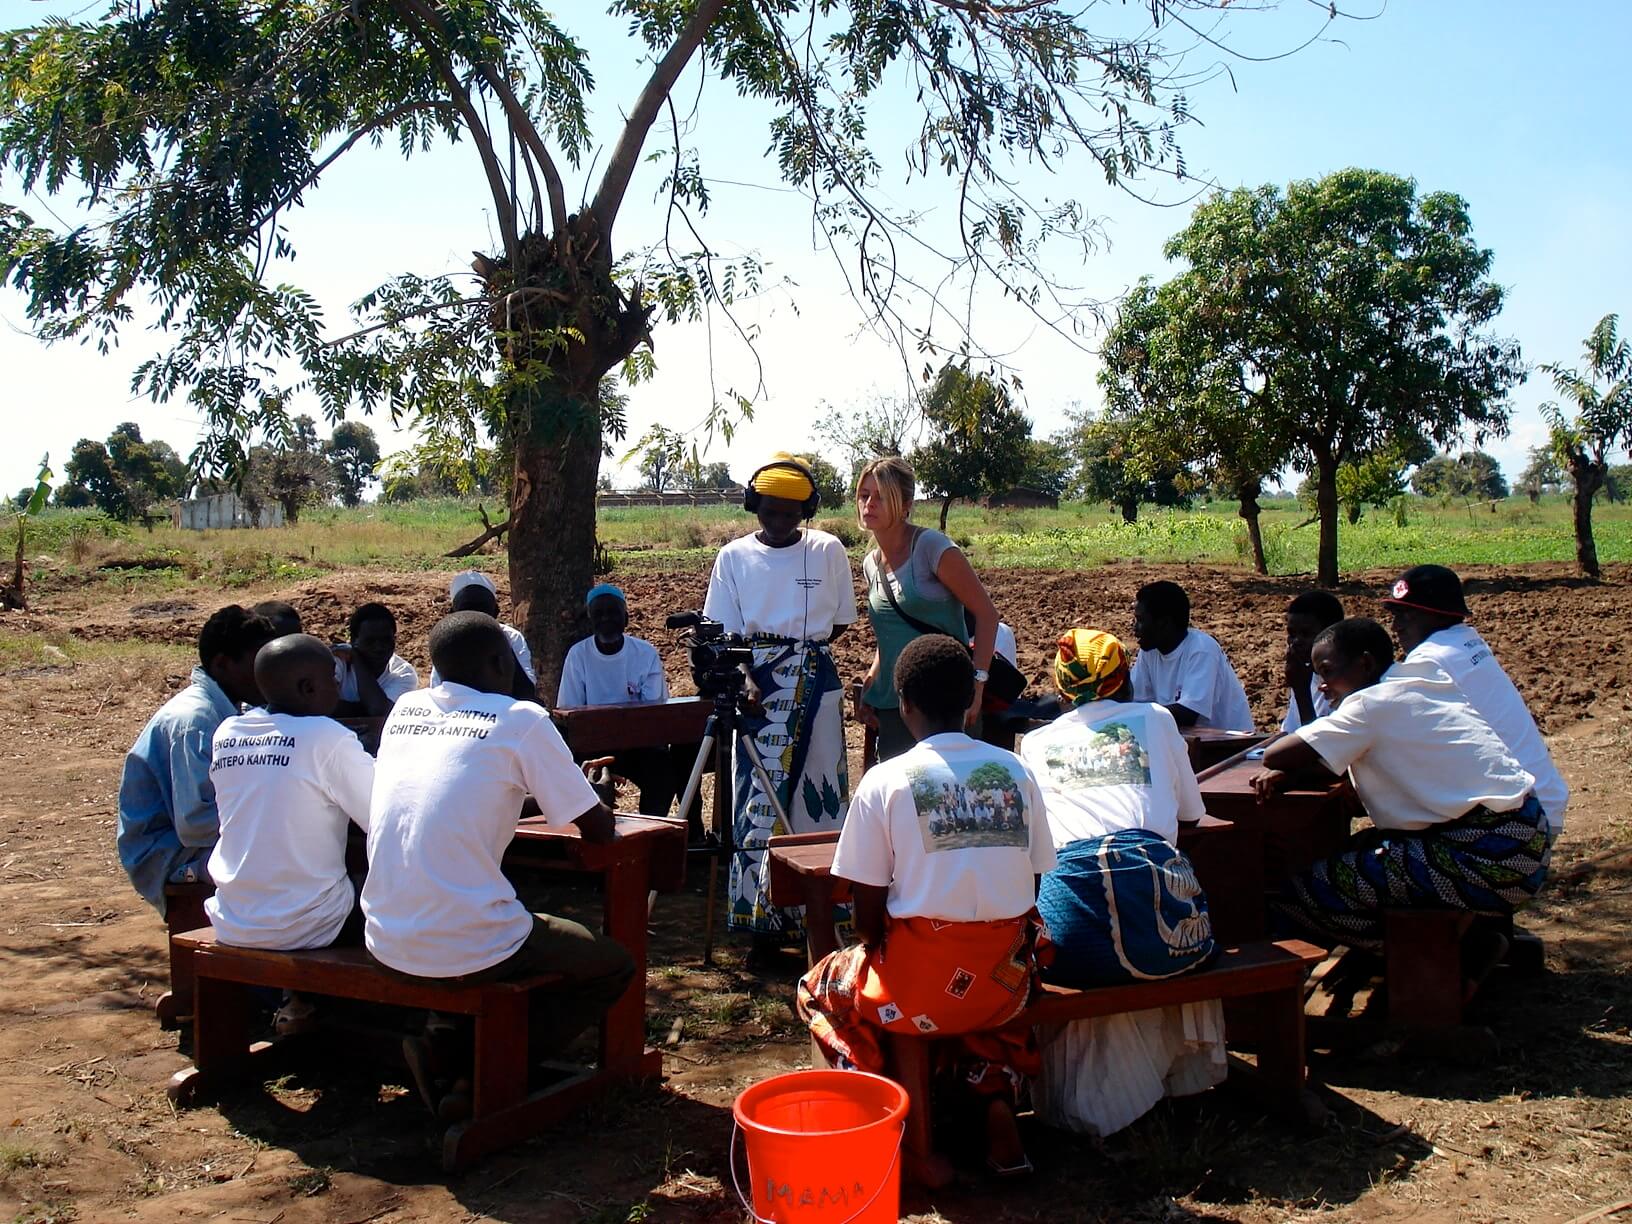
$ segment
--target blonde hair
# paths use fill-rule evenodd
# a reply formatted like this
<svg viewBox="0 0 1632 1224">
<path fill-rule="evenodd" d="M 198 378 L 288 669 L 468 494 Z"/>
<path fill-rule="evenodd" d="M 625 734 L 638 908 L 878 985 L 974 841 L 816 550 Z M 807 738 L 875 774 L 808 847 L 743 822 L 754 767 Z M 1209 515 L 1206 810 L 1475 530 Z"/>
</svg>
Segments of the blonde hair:
<svg viewBox="0 0 1632 1224">
<path fill-rule="evenodd" d="M 871 475 L 877 485 L 882 502 L 896 520 L 901 521 L 909 518 L 916 490 L 916 476 L 912 467 L 899 455 L 891 455 L 874 459 L 864 465 L 857 477 L 856 490 L 858 495 L 862 481 Z M 857 516 L 860 525 L 860 511 L 858 503 Z"/>
</svg>

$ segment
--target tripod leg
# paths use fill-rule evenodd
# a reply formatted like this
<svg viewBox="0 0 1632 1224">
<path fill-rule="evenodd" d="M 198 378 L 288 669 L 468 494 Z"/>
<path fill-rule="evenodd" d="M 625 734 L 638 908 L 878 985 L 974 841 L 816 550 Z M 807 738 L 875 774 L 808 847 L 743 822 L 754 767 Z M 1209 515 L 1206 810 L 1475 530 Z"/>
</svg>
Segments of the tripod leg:
<svg viewBox="0 0 1632 1224">
<path fill-rule="evenodd" d="M 710 858 L 708 889 L 705 908 L 705 938 L 702 963 L 705 967 L 712 966 L 712 959 L 720 857 L 732 851 L 731 805 L 732 788 L 730 744 L 735 740 L 730 728 L 718 725 L 715 717 L 711 716 L 693 773 L 693 784 L 699 782 L 705 751 L 712 749 L 715 757 L 714 824 L 719 848 Z M 693 788 L 688 784 L 688 796 Z"/>
<path fill-rule="evenodd" d="M 679 811 L 683 819 L 687 817 L 700 789 L 702 776 L 706 769 L 711 755 L 715 755 L 718 730 L 718 717 L 712 714 L 705 724 L 703 735 L 687 783 L 680 801 Z"/>
<path fill-rule="evenodd" d="M 708 891 L 705 912 L 705 939 L 702 960 L 703 967 L 712 966 L 712 958 L 719 863 L 718 855 L 710 858 L 709 868 Z"/>
</svg>

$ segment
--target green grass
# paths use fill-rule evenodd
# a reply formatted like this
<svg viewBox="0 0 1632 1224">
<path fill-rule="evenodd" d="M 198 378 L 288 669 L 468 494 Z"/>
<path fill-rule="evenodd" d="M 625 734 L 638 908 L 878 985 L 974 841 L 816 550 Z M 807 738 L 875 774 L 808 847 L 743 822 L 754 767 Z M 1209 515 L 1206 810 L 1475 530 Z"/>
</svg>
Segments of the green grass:
<svg viewBox="0 0 1632 1224">
<path fill-rule="evenodd" d="M 274 530 L 185 532 L 161 525 L 150 531 L 118 524 L 90 511 L 51 511 L 30 522 L 26 553 L 36 561 L 35 582 L 40 589 L 92 581 L 137 598 L 202 585 L 217 589 L 288 585 L 336 569 L 376 568 L 450 571 L 471 565 L 497 572 L 504 566 L 502 555 L 452 560 L 441 555 L 480 532 L 474 502 L 442 499 L 402 504 L 308 510 L 297 524 Z M 1233 503 L 1215 503 L 1184 511 L 1146 509 L 1133 525 L 1104 505 L 1066 504 L 1056 511 L 953 507 L 946 529 L 978 565 L 1075 569 L 1115 560 L 1248 564 L 1246 530 Z M 1339 524 L 1340 566 L 1349 571 L 1422 563 L 1499 564 L 1573 560 L 1574 549 L 1568 500 L 1555 496 L 1534 507 L 1521 497 L 1498 504 L 1495 512 L 1404 498 L 1402 524 L 1393 509 L 1369 509 L 1359 524 Z M 722 544 L 752 527 L 751 518 L 734 506 L 606 508 L 599 514 L 598 535 L 620 569 L 696 569 L 705 567 Z M 1319 529 L 1289 500 L 1267 502 L 1262 522 L 1271 572 L 1300 573 L 1314 570 Z M 1632 560 L 1632 506 L 1596 506 L 1594 524 L 1600 559 L 1607 562 Z M 817 525 L 840 535 L 857 556 L 867 543 L 846 507 L 818 517 Z M 15 519 L 0 519 L 0 557 L 15 547 Z M 916 520 L 936 526 L 939 507 L 925 502 Z M 158 568 L 106 568 L 109 562 L 154 562 Z"/>
</svg>

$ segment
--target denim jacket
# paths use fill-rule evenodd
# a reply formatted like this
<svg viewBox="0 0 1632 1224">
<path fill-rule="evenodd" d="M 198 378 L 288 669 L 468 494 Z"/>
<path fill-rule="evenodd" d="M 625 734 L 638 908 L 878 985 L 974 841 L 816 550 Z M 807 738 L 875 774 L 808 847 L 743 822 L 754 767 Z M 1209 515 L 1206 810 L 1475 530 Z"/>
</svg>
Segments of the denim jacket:
<svg viewBox="0 0 1632 1224">
<path fill-rule="evenodd" d="M 193 668 L 190 685 L 170 699 L 148 722 L 125 759 L 119 795 L 117 844 L 120 860 L 137 892 L 164 914 L 164 885 L 195 863 L 202 879 L 203 863 L 218 837 L 218 817 L 214 789 L 209 773 L 214 732 L 225 719 L 238 713 L 237 707 L 201 666 Z"/>
</svg>

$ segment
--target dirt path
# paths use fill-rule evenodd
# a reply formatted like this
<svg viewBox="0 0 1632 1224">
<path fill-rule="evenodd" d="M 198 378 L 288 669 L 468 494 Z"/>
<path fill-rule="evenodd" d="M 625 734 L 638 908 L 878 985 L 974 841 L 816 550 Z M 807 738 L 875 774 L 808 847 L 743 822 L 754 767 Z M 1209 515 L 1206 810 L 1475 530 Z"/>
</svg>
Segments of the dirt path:
<svg viewBox="0 0 1632 1224">
<path fill-rule="evenodd" d="M 681 1022 L 665 1088 L 608 1101 L 576 1123 L 450 1180 L 440 1176 L 422 1107 L 389 1078 L 356 1066 L 318 1067 L 221 1108 L 174 1114 L 162 1084 L 187 1061 L 148 1010 L 165 974 L 159 923 L 129 888 L 113 856 L 115 794 L 122 755 L 152 709 L 184 680 L 184 656 L 121 648 L 75 665 L 0 674 L 0 895 L 6 992 L 0 1000 L 0 1218 L 23 1220 L 441 1221 L 486 1218 L 520 1221 L 738 1220 L 726 1165 L 731 1097 L 752 1080 L 802 1063 L 808 1050 L 790 1009 L 792 972 L 751 978 L 729 954 L 714 971 L 697 966 L 700 884 L 658 907 L 651 1032 L 660 1039 Z M 1576 789 L 1552 885 L 1523 921 L 1548 940 L 1548 973 L 1538 980 L 1501 982 L 1477 1014 L 1503 1037 L 1503 1054 L 1475 1070 L 1394 1057 L 1320 1059 L 1313 1070 L 1335 1114 L 1326 1132 L 1302 1137 L 1226 1099 L 1164 1105 L 1101 1148 L 1038 1129 L 1032 1140 L 1041 1175 L 1014 1190 L 972 1179 L 943 1195 L 906 1201 L 921 1221 L 1116 1220 L 1568 1220 L 1625 1196 L 1632 1185 L 1632 868 L 1624 854 L 1597 871 L 1578 867 L 1631 845 L 1632 724 L 1625 643 L 1632 615 L 1624 567 L 1604 587 L 1580 588 L 1559 569 L 1541 567 L 1508 574 L 1478 572 L 1471 589 L 1479 624 L 1546 720 L 1561 767 Z M 1159 574 L 1184 581 L 1198 604 L 1197 622 L 1226 642 L 1265 722 L 1273 708 L 1280 608 L 1295 584 L 1205 568 L 1123 565 L 1081 576 L 1001 570 L 990 582 L 1035 671 L 1059 630 L 1073 623 L 1124 628 L 1134 587 Z M 1 625 L 114 641 L 189 641 L 215 599 L 182 593 L 162 608 L 101 605 L 73 590 Z M 397 607 L 411 658 L 437 614 L 441 575 L 337 575 L 288 592 L 318 629 L 330 632 L 364 591 Z M 705 574 L 629 577 L 637 627 L 662 644 L 661 613 L 700 603 Z M 860 669 L 868 646 L 863 633 L 840 651 L 848 675 Z M 593 899 L 561 889 L 544 900 L 569 912 Z M 1343 595 L 1358 612 L 1376 609 L 1357 583 Z"/>
</svg>

